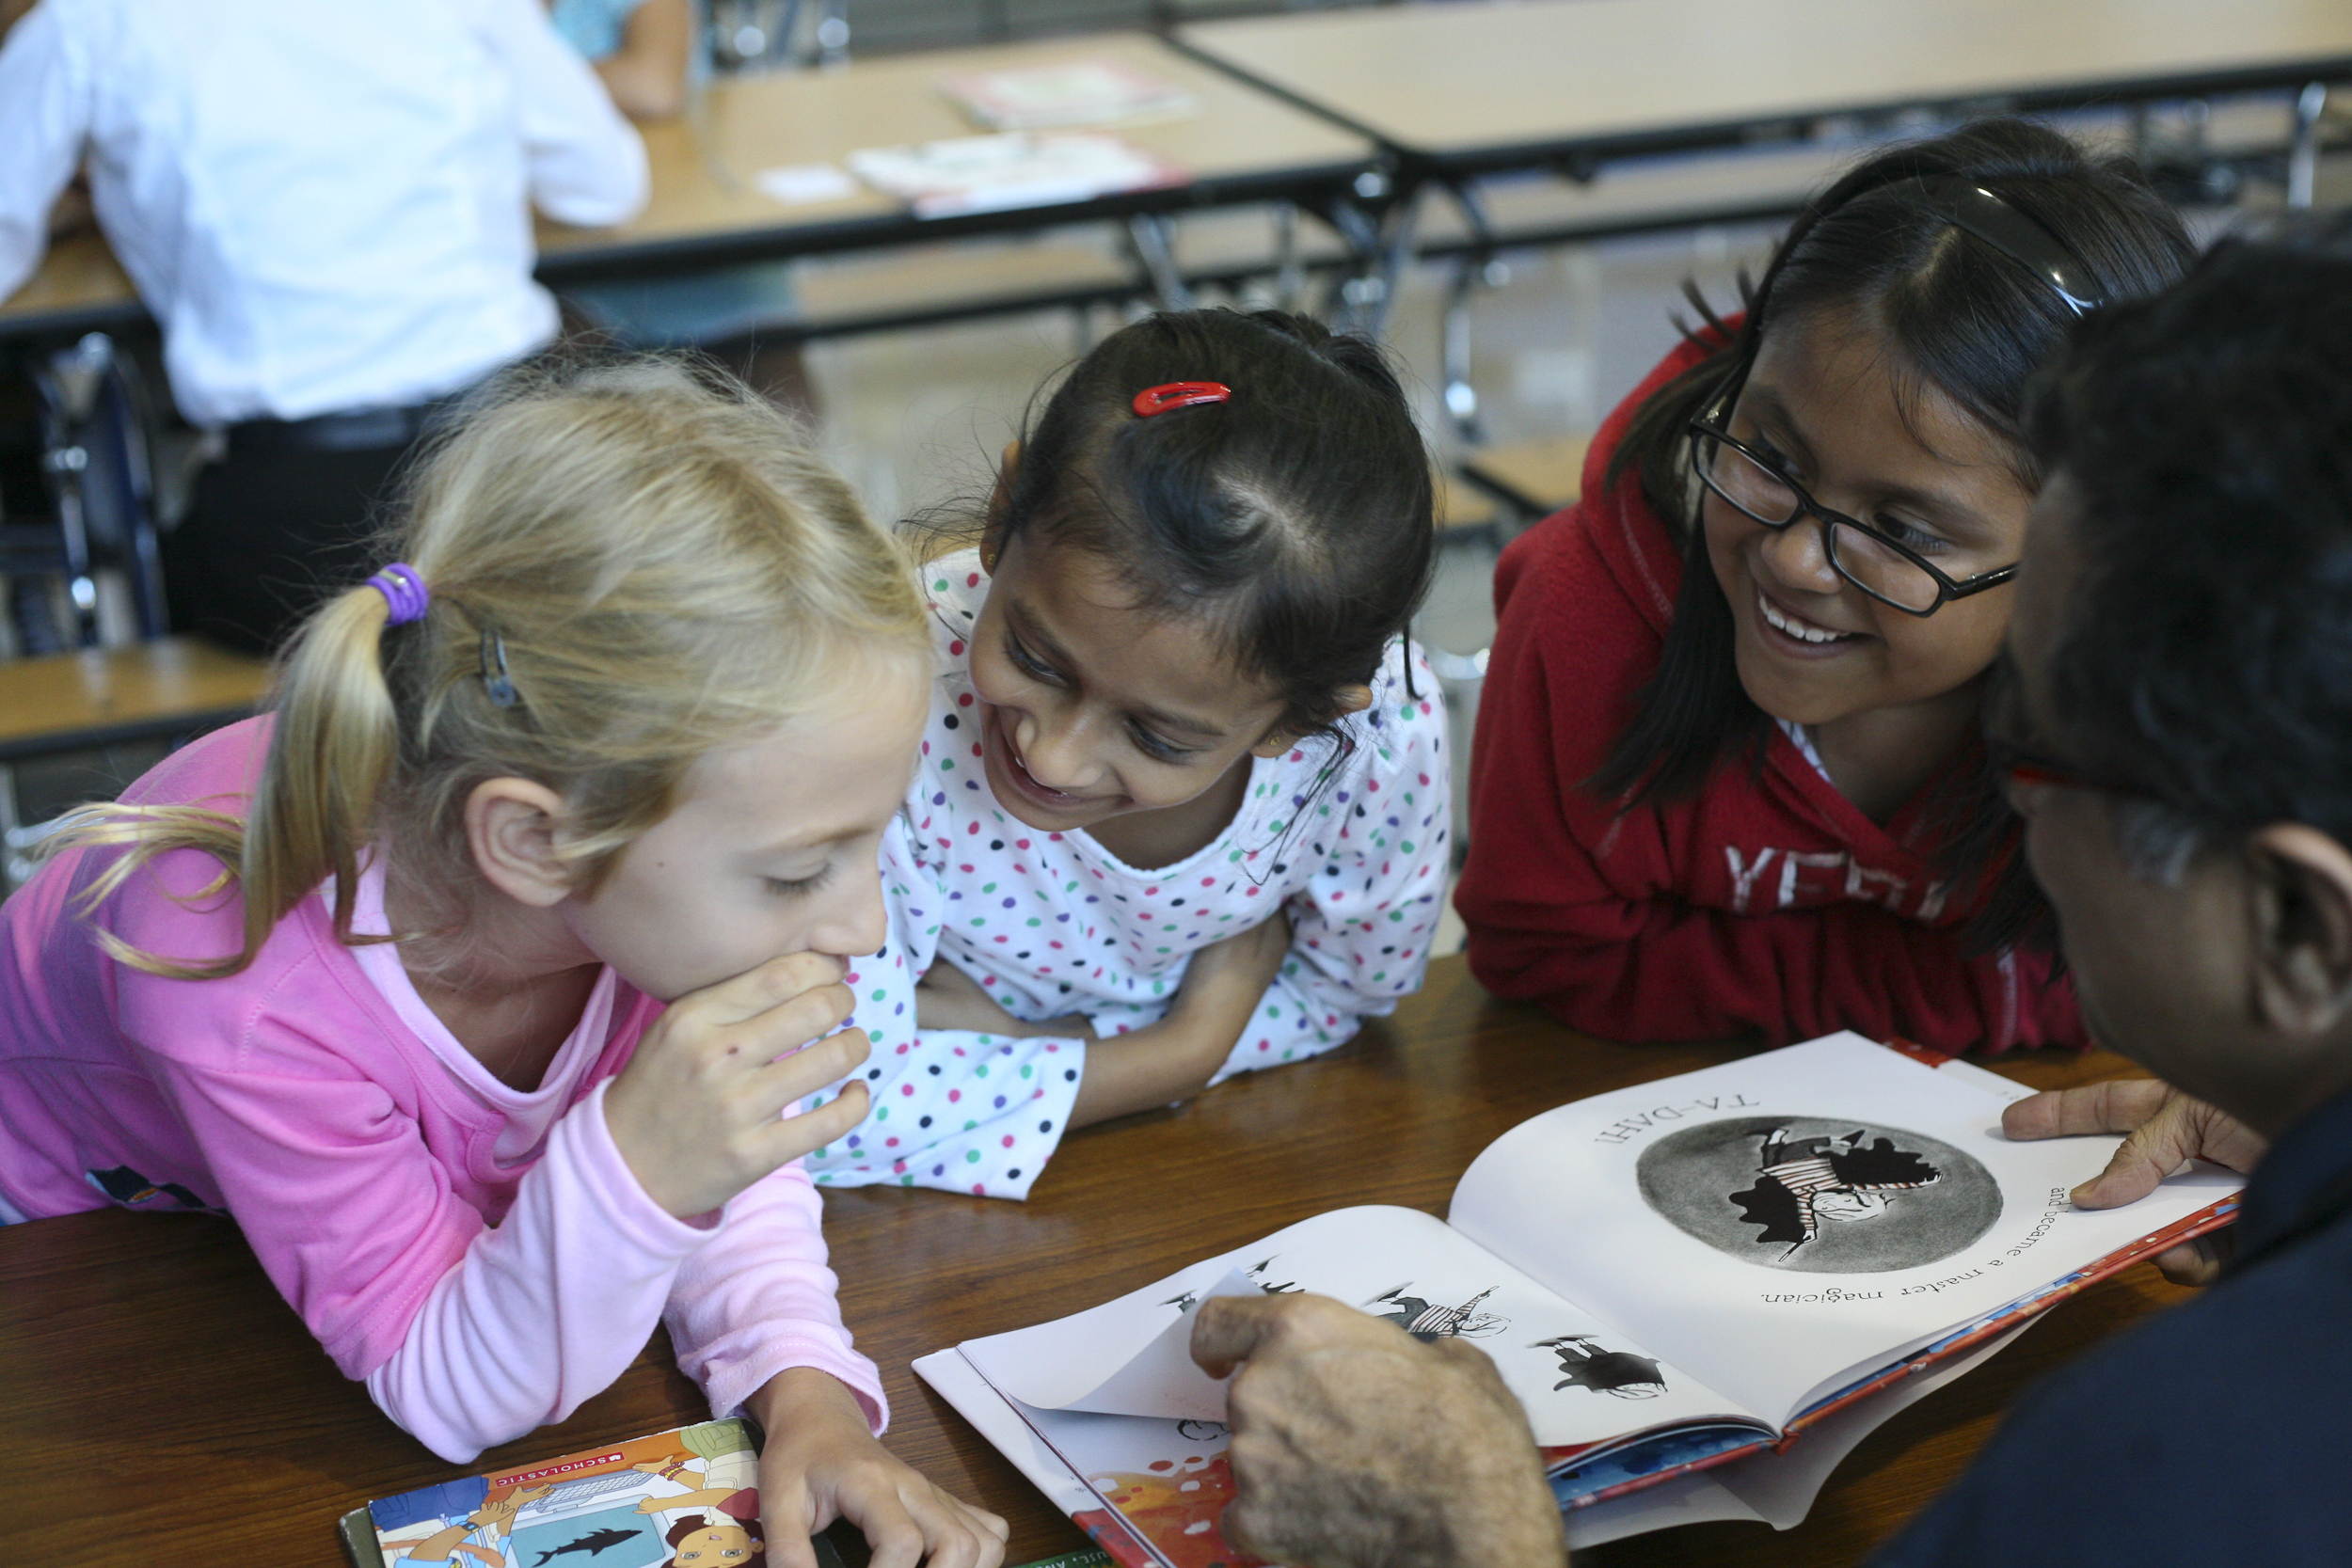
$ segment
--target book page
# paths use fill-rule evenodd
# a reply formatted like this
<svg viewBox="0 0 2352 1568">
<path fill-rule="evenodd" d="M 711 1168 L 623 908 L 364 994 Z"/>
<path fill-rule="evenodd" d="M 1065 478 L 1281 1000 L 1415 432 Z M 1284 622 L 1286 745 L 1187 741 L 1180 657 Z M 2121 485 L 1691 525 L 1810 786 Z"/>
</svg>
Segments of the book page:
<svg viewBox="0 0 2352 1568">
<path fill-rule="evenodd" d="M 1849 1033 L 1575 1102 L 1525 1122 L 1485 1150 L 1455 1188 L 1451 1223 L 1616 1330 L 1645 1340 L 1735 1402 L 1781 1426 L 1814 1397 L 2226 1196 L 2241 1185 L 2236 1176 L 2203 1168 L 2168 1180 L 2153 1196 L 2122 1211 L 2076 1211 L 2065 1194 L 2102 1167 L 2121 1139 L 2087 1137 L 2013 1144 L 2001 1133 L 1995 1097 Z"/>
<path fill-rule="evenodd" d="M 1036 1327 L 965 1342 L 961 1353 L 1000 1392 L 1039 1408 L 1066 1407 L 1112 1384 L 1118 1373 L 1162 1339 L 1177 1317 L 1235 1270 L 1267 1292 L 1304 1291 L 1329 1295 L 1425 1339 L 1459 1338 L 1486 1352 L 1526 1408 L 1539 1445 L 1580 1449 L 1675 1421 L 1727 1418 L 1760 1427 L 1761 1418 L 1658 1356 L 1641 1341 L 1613 1331 L 1426 1213 L 1402 1208 L 1359 1207 L 1322 1214 L 1088 1311 Z M 1198 1418 L 1206 1414 L 1185 1405 L 1169 1413 Z"/>
<path fill-rule="evenodd" d="M 1920 1400 L 1985 1363 L 2040 1320 L 2034 1317 L 1963 1354 L 1939 1364 L 1829 1417 L 1784 1452 L 1763 1451 L 1583 1507 L 1570 1507 L 1563 1513 L 1572 1552 L 1679 1524 L 1748 1519 L 1786 1531 L 1803 1521 L 1832 1472 L 1872 1431 Z"/>
<path fill-rule="evenodd" d="M 1061 1512 L 1120 1562 L 1134 1568 L 1165 1560 L 1124 1526 L 1120 1518 L 1017 1408 L 997 1392 L 955 1349 L 947 1349 L 914 1360 L 911 1368 L 938 1392 Z M 1182 1485 L 1223 1451 L 1224 1429 L 1191 1422 L 1136 1422 L 1144 1434 L 1117 1448 L 1121 1451 L 1157 1437 L 1160 1450 L 1147 1455 L 1138 1467 L 1143 1474 L 1185 1472 L 1175 1489 L 1187 1497 L 1208 1488 L 1205 1483 L 1187 1490 Z M 1180 1531 L 1197 1521 L 1187 1518 L 1179 1525 Z"/>
</svg>

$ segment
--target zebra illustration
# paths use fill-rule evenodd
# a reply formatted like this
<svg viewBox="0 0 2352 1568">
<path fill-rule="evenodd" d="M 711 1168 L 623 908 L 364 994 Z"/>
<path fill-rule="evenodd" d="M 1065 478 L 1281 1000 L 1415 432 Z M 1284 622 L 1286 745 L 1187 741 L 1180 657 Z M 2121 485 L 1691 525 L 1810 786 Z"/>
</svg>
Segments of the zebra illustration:
<svg viewBox="0 0 2352 1568">
<path fill-rule="evenodd" d="M 1423 1298 L 1405 1294 L 1410 1280 L 1374 1298 L 1367 1307 L 1387 1304 L 1397 1310 L 1377 1315 L 1395 1324 L 1416 1339 L 1426 1343 L 1448 1338 L 1485 1338 L 1507 1329 L 1510 1320 L 1475 1310 L 1493 1291 L 1490 1287 L 1458 1307 L 1435 1306 Z"/>
<path fill-rule="evenodd" d="M 1866 1132 L 1859 1129 L 1837 1137 L 1808 1137 L 1790 1142 L 1787 1128 L 1777 1128 L 1763 1138 L 1756 1185 L 1729 1195 L 1746 1222 L 1761 1227 L 1756 1243 L 1788 1243 L 1783 1260 L 1818 1237 L 1821 1219 L 1850 1223 L 1878 1218 L 1893 1207 L 1887 1194 L 1924 1187 L 1938 1180 L 1942 1173 L 1917 1153 L 1898 1148 L 1883 1135 L 1862 1147 Z"/>
<path fill-rule="evenodd" d="M 1273 1255 L 1263 1259 L 1245 1271 L 1248 1276 L 1265 1295 L 1300 1292 L 1303 1289 L 1296 1281 L 1270 1282 L 1263 1276 L 1279 1255 Z M 1175 1307 L 1180 1312 L 1188 1311 L 1200 1298 L 1199 1291 L 1188 1290 L 1159 1304 Z"/>
</svg>

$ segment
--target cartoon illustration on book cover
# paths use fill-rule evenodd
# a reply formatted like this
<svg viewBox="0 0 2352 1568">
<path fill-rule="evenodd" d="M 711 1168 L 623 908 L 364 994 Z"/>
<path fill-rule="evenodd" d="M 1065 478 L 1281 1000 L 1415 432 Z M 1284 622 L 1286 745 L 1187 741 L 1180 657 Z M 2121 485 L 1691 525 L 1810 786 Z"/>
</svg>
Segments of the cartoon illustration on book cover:
<svg viewBox="0 0 2352 1568">
<path fill-rule="evenodd" d="M 380 1548 L 389 1565 L 451 1564 L 451 1568 L 765 1568 L 756 1486 L 756 1453 L 740 1420 L 703 1424 L 558 1459 L 512 1474 L 470 1478 L 370 1504 Z"/>
<path fill-rule="evenodd" d="M 1396 1310 L 1375 1314 L 1395 1324 L 1416 1339 L 1426 1343 L 1447 1338 L 1486 1338 L 1508 1329 L 1510 1320 L 1476 1309 L 1494 1291 L 1490 1287 L 1456 1307 L 1435 1305 L 1421 1297 L 1405 1294 L 1413 1282 L 1408 1281 L 1375 1297 L 1366 1309 L 1387 1304 Z"/>
<path fill-rule="evenodd" d="M 1572 1335 L 1538 1341 L 1530 1348 L 1552 1350 L 1566 1375 L 1552 1386 L 1554 1392 L 1575 1386 L 1626 1400 L 1655 1399 L 1667 1388 L 1658 1361 L 1628 1352 L 1605 1350 L 1592 1335 Z"/>
<path fill-rule="evenodd" d="M 1635 1169 L 1640 1192 L 1650 1208 L 1678 1228 L 1724 1253 L 1760 1266 L 1812 1273 L 1877 1273 L 1929 1265 L 1963 1249 L 1982 1236 L 2002 1212 L 1999 1189 L 1982 1164 L 1947 1143 L 1902 1129 L 1824 1117 L 1733 1117 L 1678 1130 L 1643 1150 Z"/>
</svg>

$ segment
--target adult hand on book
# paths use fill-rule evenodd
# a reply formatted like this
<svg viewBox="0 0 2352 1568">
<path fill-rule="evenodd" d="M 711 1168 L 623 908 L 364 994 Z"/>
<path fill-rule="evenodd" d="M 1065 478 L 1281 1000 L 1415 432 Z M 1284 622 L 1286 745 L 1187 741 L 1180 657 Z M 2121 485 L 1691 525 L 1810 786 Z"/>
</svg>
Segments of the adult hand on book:
<svg viewBox="0 0 2352 1568">
<path fill-rule="evenodd" d="M 2145 1196 L 2187 1159 L 2202 1159 L 2242 1173 L 2249 1172 L 2267 1148 L 2266 1140 L 2235 1118 L 2157 1080 L 2138 1078 L 2039 1093 L 2005 1107 L 2002 1125 L 2009 1137 L 2023 1140 L 2097 1133 L 2127 1135 L 2101 1174 L 2073 1189 L 2070 1197 L 2085 1209 L 2118 1208 Z M 2224 1228 L 2169 1249 L 2155 1259 L 2160 1271 L 2177 1285 L 2205 1285 L 2217 1277 L 2233 1244 L 2233 1230 Z"/>
<path fill-rule="evenodd" d="M 759 1492 L 766 1560 L 776 1568 L 818 1568 L 809 1537 L 845 1517 L 860 1529 L 871 1548 L 870 1568 L 1000 1568 L 1009 1529 L 1001 1518 L 961 1502 L 887 1452 L 872 1435 L 864 1412 L 843 1384 L 815 1368 L 796 1368 L 778 1373 L 744 1402 L 744 1411 L 757 1419 L 767 1434 L 759 1464 Z"/>
<path fill-rule="evenodd" d="M 1234 1370 L 1228 1398 L 1236 1497 L 1223 1514 L 1222 1532 L 1236 1546 L 1297 1568 L 1467 1568 L 1470 1564 L 1565 1565 L 1565 1538 L 1523 1412 L 1484 1354 L 1454 1338 L 1422 1344 L 1391 1325 L 1326 1297 L 1302 1294 L 1214 1298 L 1202 1304 L 1193 1333 L 1192 1356 L 1215 1378 Z"/>
</svg>

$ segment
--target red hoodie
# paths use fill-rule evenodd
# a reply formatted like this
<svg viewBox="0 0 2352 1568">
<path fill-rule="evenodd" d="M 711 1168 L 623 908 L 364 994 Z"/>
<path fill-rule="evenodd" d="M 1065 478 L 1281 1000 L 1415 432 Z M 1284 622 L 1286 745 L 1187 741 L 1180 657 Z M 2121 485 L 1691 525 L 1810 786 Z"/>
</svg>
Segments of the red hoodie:
<svg viewBox="0 0 2352 1568">
<path fill-rule="evenodd" d="M 1705 352 L 1687 342 L 1668 356 L 1605 423 L 1586 460 L 1581 502 L 1537 525 L 1504 550 L 1495 578 L 1499 627 L 1482 693 L 1472 757 L 1469 856 L 1456 896 L 1474 975 L 1497 995 L 1533 998 L 1570 1026 L 1610 1039 L 1690 1039 L 1760 1033 L 1775 1045 L 1848 1027 L 1879 1039 L 1899 1035 L 1944 1053 L 2085 1040 L 2072 988 L 2038 953 L 1969 954 L 1963 933 L 1981 894 L 1956 899 L 1936 870 L 1927 806 L 1950 771 L 1939 772 L 1883 827 L 1855 808 L 1776 727 L 1759 777 L 1740 759 L 1720 766 L 1696 796 L 1622 814 L 1581 786 L 1602 764 L 1658 663 L 1683 570 L 1679 551 L 1629 469 L 1613 487 L 1603 478 L 1634 408 Z M 1978 765 L 1973 747 L 1951 767 Z"/>
</svg>

